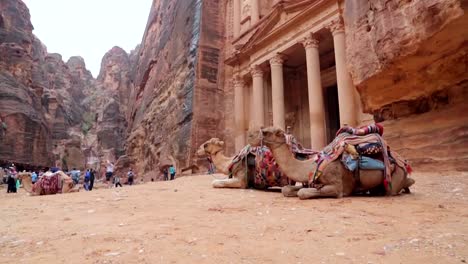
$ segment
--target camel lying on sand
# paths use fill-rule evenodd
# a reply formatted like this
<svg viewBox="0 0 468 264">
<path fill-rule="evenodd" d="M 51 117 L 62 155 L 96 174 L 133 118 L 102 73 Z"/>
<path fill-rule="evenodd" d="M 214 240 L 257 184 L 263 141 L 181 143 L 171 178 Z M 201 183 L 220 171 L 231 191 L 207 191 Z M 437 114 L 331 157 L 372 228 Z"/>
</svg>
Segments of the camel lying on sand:
<svg viewBox="0 0 468 264">
<path fill-rule="evenodd" d="M 276 164 L 277 163 L 269 164 L 273 166 L 265 170 L 263 172 L 267 174 L 271 173 L 275 168 L 271 168 L 276 167 L 276 173 L 273 182 L 269 181 L 265 184 L 261 184 L 263 188 L 249 180 L 248 172 L 251 175 L 255 174 L 255 177 L 260 177 L 258 167 L 258 163 L 254 166 L 246 168 L 246 163 L 242 162 L 230 172 L 230 167 L 234 157 L 228 157 L 224 156 L 224 142 L 217 138 L 212 138 L 201 145 L 197 151 L 197 156 L 209 156 L 211 159 L 218 172 L 227 175 L 233 174 L 231 178 L 221 179 L 215 179 L 212 183 L 213 188 L 244 188 L 253 187 L 257 189 L 264 189 L 270 187 L 282 187 L 289 184 L 290 181 L 286 175 L 278 170 Z M 272 176 L 267 176 L 269 180 L 271 180 Z M 247 155 L 245 159 L 249 158 Z"/>
<path fill-rule="evenodd" d="M 47 195 L 59 193 L 63 193 L 78 192 L 80 188 L 74 188 L 74 183 L 72 179 L 62 171 L 58 171 L 55 173 L 49 172 L 44 173 L 44 175 L 34 184 L 32 184 L 31 173 L 26 172 L 22 172 L 18 173 L 18 178 L 21 180 L 23 188 L 32 196 L 41 195 Z M 58 177 L 58 183 L 57 188 L 47 188 L 43 188 L 44 186 L 41 182 L 46 179 L 43 177 L 51 177 L 55 175 L 59 176 Z"/>
<path fill-rule="evenodd" d="M 285 196 L 297 196 L 301 199 L 315 198 L 320 197 L 338 197 L 349 196 L 353 194 L 377 188 L 382 185 L 384 178 L 383 170 L 361 170 L 358 179 L 355 179 L 352 172 L 346 169 L 339 159 L 329 163 L 316 183 L 322 187 L 316 188 L 303 188 L 299 186 L 285 186 L 282 191 Z M 248 142 L 253 146 L 257 146 L 264 144 L 272 151 L 273 155 L 281 169 L 291 179 L 298 182 L 308 182 L 310 173 L 314 172 L 317 166 L 315 159 L 310 159 L 301 161 L 294 158 L 286 143 L 283 131 L 278 128 L 270 127 L 255 131 L 250 131 L 248 137 Z M 405 170 L 395 165 L 396 167 L 392 175 L 392 186 L 390 195 L 395 195 L 400 193 L 403 189 L 407 189 L 416 182 L 412 179 L 408 178 Z"/>
</svg>

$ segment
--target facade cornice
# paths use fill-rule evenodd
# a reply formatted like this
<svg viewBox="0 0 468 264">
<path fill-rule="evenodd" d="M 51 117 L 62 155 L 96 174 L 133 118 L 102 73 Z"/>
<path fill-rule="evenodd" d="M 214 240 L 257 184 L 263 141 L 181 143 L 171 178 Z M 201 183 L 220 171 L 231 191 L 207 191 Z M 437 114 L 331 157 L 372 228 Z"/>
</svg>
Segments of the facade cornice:
<svg viewBox="0 0 468 264">
<path fill-rule="evenodd" d="M 303 0 L 298 2 L 297 0 L 282 0 L 273 6 L 272 10 L 256 24 L 256 26 L 242 33 L 241 36 L 234 40 L 233 45 L 237 47 L 234 52 L 228 55 L 228 57 L 225 61 L 225 63 L 232 66 L 237 64 L 241 61 L 249 58 L 249 56 L 258 46 L 263 44 L 266 40 L 279 32 L 286 30 L 289 27 L 305 17 L 313 10 L 317 8 L 324 3 L 333 2 L 333 0 Z M 281 18 L 281 14 L 284 13 L 288 14 L 297 12 L 299 13 L 278 27 L 274 28 L 277 25 Z M 248 39 L 244 39 L 249 35 Z"/>
</svg>

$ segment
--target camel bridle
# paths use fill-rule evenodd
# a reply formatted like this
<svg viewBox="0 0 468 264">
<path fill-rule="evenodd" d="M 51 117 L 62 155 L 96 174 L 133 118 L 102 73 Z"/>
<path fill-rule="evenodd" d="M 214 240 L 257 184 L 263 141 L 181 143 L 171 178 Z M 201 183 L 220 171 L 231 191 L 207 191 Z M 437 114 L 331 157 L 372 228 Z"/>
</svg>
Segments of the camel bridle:
<svg viewBox="0 0 468 264">
<path fill-rule="evenodd" d="M 264 137 L 263 132 L 263 130 L 260 130 L 260 146 L 265 146 L 264 143 L 275 144 L 270 147 L 270 149 L 275 149 L 279 147 L 283 144 L 286 144 L 286 142 L 266 140 Z"/>
</svg>

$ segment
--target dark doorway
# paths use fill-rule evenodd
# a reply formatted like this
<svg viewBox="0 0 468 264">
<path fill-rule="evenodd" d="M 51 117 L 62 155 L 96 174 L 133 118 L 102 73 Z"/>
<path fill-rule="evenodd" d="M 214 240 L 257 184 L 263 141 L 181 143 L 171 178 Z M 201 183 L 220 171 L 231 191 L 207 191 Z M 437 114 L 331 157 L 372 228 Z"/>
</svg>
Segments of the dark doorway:
<svg viewBox="0 0 468 264">
<path fill-rule="evenodd" d="M 327 143 L 331 142 L 335 137 L 336 133 L 340 127 L 339 110 L 338 96 L 337 85 L 333 85 L 325 88 L 325 100 L 326 114 L 327 136 Z"/>
</svg>

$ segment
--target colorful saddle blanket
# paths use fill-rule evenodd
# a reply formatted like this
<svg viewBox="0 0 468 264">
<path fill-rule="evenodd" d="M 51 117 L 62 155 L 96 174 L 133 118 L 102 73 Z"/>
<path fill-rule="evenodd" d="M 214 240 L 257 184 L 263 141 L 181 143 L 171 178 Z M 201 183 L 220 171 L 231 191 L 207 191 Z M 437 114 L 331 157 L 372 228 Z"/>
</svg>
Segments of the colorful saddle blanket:
<svg viewBox="0 0 468 264">
<path fill-rule="evenodd" d="M 309 185 L 313 185 L 328 165 L 342 155 L 347 144 L 354 145 L 359 145 L 365 143 L 372 143 L 380 145 L 382 148 L 382 152 L 384 167 L 384 174 L 385 176 L 384 183 L 386 190 L 391 190 L 391 173 L 389 156 L 390 152 L 387 147 L 386 141 L 377 133 L 373 133 L 361 136 L 348 134 L 350 133 L 343 132 L 337 135 L 335 139 L 321 151 L 318 155 L 317 167 L 315 171 L 309 175 Z M 408 170 L 407 161 L 397 154 L 396 152 L 392 151 L 391 154 L 397 165 L 406 170 Z"/>
<path fill-rule="evenodd" d="M 59 182 L 59 176 L 58 174 L 54 174 L 51 176 L 44 176 L 39 179 L 33 186 L 33 191 L 34 193 L 37 188 L 41 188 L 41 195 L 48 194 L 55 194 L 60 192 L 61 190 Z"/>
<path fill-rule="evenodd" d="M 253 177 L 253 181 L 249 181 L 249 187 L 256 189 L 266 189 L 270 187 L 282 187 L 290 184 L 290 180 L 279 168 L 270 150 L 266 146 L 254 147 L 247 145 L 234 157 L 229 168 L 230 176 L 229 174 L 230 179 L 234 173 L 239 169 L 241 169 L 243 164 L 248 166 L 248 155 L 251 154 L 255 156 L 255 169 Z M 245 165 L 245 176 L 248 177 L 248 172 Z"/>
</svg>

